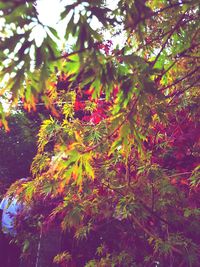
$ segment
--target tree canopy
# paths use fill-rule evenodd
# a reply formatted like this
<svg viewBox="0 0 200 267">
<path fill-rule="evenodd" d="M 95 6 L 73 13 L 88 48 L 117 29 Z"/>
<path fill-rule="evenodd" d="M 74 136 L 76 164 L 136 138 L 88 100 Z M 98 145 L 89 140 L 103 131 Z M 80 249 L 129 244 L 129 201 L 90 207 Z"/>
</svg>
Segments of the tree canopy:
<svg viewBox="0 0 200 267">
<path fill-rule="evenodd" d="M 39 125 L 35 125 L 37 121 L 29 121 L 25 114 L 21 112 L 17 112 L 8 118 L 8 123 L 12 130 L 7 134 L 2 127 L 0 130 L 0 148 L 1 152 L 0 165 L 0 172 L 1 178 L 5 184 L 9 184 L 17 179 L 21 177 L 25 177 L 30 176 L 30 166 L 34 156 L 35 156 L 37 150 L 36 143 L 36 136 Z"/>
<path fill-rule="evenodd" d="M 97 251 L 86 260 L 80 251 L 66 251 L 55 257 L 55 262 L 62 264 L 82 259 L 77 266 L 154 266 L 158 261 L 161 266 L 199 266 L 199 215 L 199 141 L 199 71 L 200 67 L 199 42 L 199 1 L 153 0 L 115 1 L 116 6 L 111 6 L 104 0 L 63 2 L 64 8 L 60 18 L 68 21 L 65 31 L 65 46 L 73 40 L 73 44 L 70 49 L 60 49 L 59 37 L 55 29 L 42 24 L 38 17 L 36 2 L 16 0 L 14 1 L 0 1 L 1 14 L 3 22 L 0 58 L 1 62 L 0 73 L 2 82 L 1 97 L 8 100 L 11 107 L 21 103 L 27 111 L 36 110 L 43 103 L 52 115 L 42 123 L 38 136 L 38 152 L 32 164 L 32 172 L 33 180 L 23 184 L 20 193 L 22 198 L 36 206 L 38 217 L 45 226 L 58 221 L 63 231 L 72 229 L 75 241 L 90 238 L 92 234 L 101 232 L 100 239 L 94 244 L 87 245 Z M 38 25 L 43 28 L 42 44 L 38 45 L 33 33 Z M 6 113 L 1 105 L 1 122 L 8 131 Z M 115 245 L 105 234 L 105 224 L 111 238 L 117 238 Z M 47 210 L 37 208 L 40 203 L 48 206 Z M 118 35 L 121 39 L 120 45 L 114 41 Z M 10 193 L 15 192 L 15 187 L 11 187 Z M 94 20 L 98 27 L 94 28 Z"/>
</svg>

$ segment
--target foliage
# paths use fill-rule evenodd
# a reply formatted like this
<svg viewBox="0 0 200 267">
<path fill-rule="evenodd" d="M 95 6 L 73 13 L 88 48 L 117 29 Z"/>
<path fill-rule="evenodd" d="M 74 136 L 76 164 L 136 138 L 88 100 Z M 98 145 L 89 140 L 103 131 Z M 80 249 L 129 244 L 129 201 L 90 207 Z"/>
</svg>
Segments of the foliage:
<svg viewBox="0 0 200 267">
<path fill-rule="evenodd" d="M 37 151 L 36 142 L 36 135 L 38 131 L 41 120 L 30 120 L 27 115 L 23 112 L 18 110 L 13 113 L 8 119 L 8 123 L 10 128 L 8 133 L 2 127 L 0 130 L 0 149 L 1 153 L 0 162 L 0 170 L 2 189 L 2 193 L 5 193 L 5 187 L 8 187 L 11 183 L 20 178 L 30 176 L 30 169 L 31 163 Z"/>
<path fill-rule="evenodd" d="M 66 42 L 73 37 L 75 42 L 72 50 L 60 54 L 55 38 L 59 38 L 53 29 L 43 25 L 38 21 L 36 9 L 32 1 L 12 1 L 10 4 L 0 1 L 6 23 L 5 30 L 10 28 L 10 37 L 6 33 L 1 44 L 1 76 L 10 75 L 2 93 L 11 92 L 13 106 L 21 98 L 27 110 L 36 109 L 38 100 L 42 101 L 51 110 L 52 116 L 42 124 L 38 136 L 38 152 L 32 164 L 33 181 L 24 185 L 22 197 L 35 204 L 35 212 L 41 222 L 46 226 L 59 221 L 63 231 L 71 230 L 75 239 L 88 245 L 90 249 L 96 249 L 96 253 L 87 257 L 82 254 L 77 245 L 76 253 L 69 249 L 54 260 L 62 263 L 66 260 L 72 260 L 79 266 L 155 266 L 157 261 L 161 266 L 198 266 L 199 260 L 199 171 L 199 79 L 199 6 L 197 0 L 181 1 L 153 0 L 117 1 L 116 8 L 111 9 L 101 0 L 94 1 L 76 1 L 72 4 L 66 5 L 61 17 L 69 19 L 65 34 Z M 46 33 L 40 46 L 30 36 L 34 23 L 39 23 Z M 114 37 L 122 33 L 124 40 L 120 45 L 114 45 Z M 100 29 L 94 30 L 90 21 L 95 18 L 99 23 Z M 104 40 L 104 31 L 110 32 L 110 40 Z M 94 235 L 99 236 L 99 240 L 87 241 Z M 42 202 L 49 209 L 37 209 Z M 2 113 L 2 123 L 5 124 L 5 114 Z M 104 235 L 108 224 L 109 234 Z M 7 60 L 10 54 L 15 60 Z M 20 39 L 22 45 L 16 46 Z"/>
</svg>

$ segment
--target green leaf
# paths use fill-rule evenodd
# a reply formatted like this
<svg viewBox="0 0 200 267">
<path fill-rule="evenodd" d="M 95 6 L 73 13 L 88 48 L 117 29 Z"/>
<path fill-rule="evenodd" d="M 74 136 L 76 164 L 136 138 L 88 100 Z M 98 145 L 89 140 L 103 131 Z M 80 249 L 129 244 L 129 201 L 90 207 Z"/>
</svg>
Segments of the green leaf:
<svg viewBox="0 0 200 267">
<path fill-rule="evenodd" d="M 89 159 L 87 155 L 85 155 L 84 166 L 86 174 L 87 175 L 88 175 L 93 181 L 95 177 L 94 170 L 89 161 L 90 160 L 90 156 L 89 154 Z"/>
<path fill-rule="evenodd" d="M 42 52 L 40 47 L 35 47 L 35 54 L 36 64 L 35 65 L 36 69 L 40 68 L 40 66 L 41 66 L 43 62 L 43 58 L 44 56 Z"/>
<path fill-rule="evenodd" d="M 65 6 L 65 10 L 61 13 L 61 18 L 62 20 L 67 17 L 67 16 L 70 12 L 70 11 L 74 9 L 74 4 L 69 5 Z"/>
<path fill-rule="evenodd" d="M 59 40 L 60 38 L 57 31 L 53 28 L 49 26 L 48 25 L 48 29 L 52 34 L 54 36 Z"/>
</svg>

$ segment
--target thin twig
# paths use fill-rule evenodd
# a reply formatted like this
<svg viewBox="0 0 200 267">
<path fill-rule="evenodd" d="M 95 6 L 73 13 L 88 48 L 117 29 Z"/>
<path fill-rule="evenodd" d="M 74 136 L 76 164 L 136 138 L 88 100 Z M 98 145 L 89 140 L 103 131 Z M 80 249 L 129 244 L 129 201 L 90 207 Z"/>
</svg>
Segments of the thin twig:
<svg viewBox="0 0 200 267">
<path fill-rule="evenodd" d="M 158 75 L 158 78 L 157 76 L 156 80 L 160 80 L 170 69 L 184 57 L 188 57 L 195 58 L 199 59 L 200 57 L 193 56 L 187 55 L 184 54 L 187 52 L 188 52 L 193 49 L 199 46 L 200 44 L 198 43 L 199 44 L 194 44 L 192 45 L 188 48 L 187 48 L 181 52 L 179 53 L 175 56 L 175 60 L 162 74 Z M 168 57 L 170 57 L 173 55 L 168 55 Z"/>
<path fill-rule="evenodd" d="M 191 85 L 180 91 L 173 92 L 173 93 L 167 96 L 166 97 L 166 98 L 170 98 L 173 97 L 173 99 L 169 102 L 171 103 L 173 101 L 174 97 L 180 96 L 180 95 L 184 93 L 191 88 L 197 84 L 197 83 L 200 79 L 199 77 L 198 79 L 194 81 Z"/>
<path fill-rule="evenodd" d="M 152 211 L 152 209 L 146 205 L 144 201 L 140 198 L 137 195 L 137 199 L 139 202 L 144 208 L 144 209 L 160 221 L 161 221 L 165 224 L 171 227 L 172 227 L 172 224 L 167 221 L 160 216 L 154 211 Z M 122 189 L 123 189 L 123 187 L 119 188 L 118 186 L 117 188 L 115 187 L 110 186 L 110 185 L 103 182 L 102 183 L 103 185 L 112 190 L 115 191 L 115 192 L 123 197 L 126 195 L 124 194 L 119 190 Z M 130 186 L 129 184 L 129 188 L 133 188 Z"/>
<path fill-rule="evenodd" d="M 200 69 L 200 66 L 199 66 L 192 71 L 188 73 L 188 74 L 177 80 L 173 83 L 167 86 L 160 89 L 159 91 L 163 91 L 173 86 L 174 86 L 182 81 L 188 77 L 192 75 Z"/>
<path fill-rule="evenodd" d="M 148 235 L 156 240 L 160 240 L 159 239 L 163 241 L 163 240 L 155 235 L 156 234 L 151 233 L 151 231 L 142 224 L 136 217 L 137 216 L 131 216 L 131 218 L 136 225 L 139 225 L 137 226 L 141 229 Z M 171 246 L 172 251 L 178 253 L 179 255 L 183 255 L 182 251 L 177 248 L 173 246 Z"/>
<path fill-rule="evenodd" d="M 191 174 L 193 172 L 191 171 L 187 172 L 185 172 L 174 174 L 167 177 L 169 178 L 179 176 L 187 174 Z"/>
<path fill-rule="evenodd" d="M 174 61 L 163 73 L 156 78 L 156 80 L 160 80 L 173 66 L 178 62 L 178 59 Z"/>
</svg>

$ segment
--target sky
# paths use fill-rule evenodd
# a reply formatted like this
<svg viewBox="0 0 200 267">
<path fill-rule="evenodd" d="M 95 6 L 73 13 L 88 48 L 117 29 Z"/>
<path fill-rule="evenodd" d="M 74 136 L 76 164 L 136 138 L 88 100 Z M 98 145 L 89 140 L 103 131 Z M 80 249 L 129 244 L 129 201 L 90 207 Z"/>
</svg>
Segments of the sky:
<svg viewBox="0 0 200 267">
<path fill-rule="evenodd" d="M 57 0 L 38 0 L 37 3 L 37 9 L 39 13 L 39 18 L 41 22 L 45 25 L 53 27 L 57 30 L 60 37 L 64 39 L 65 30 L 67 25 L 68 19 L 66 19 L 62 21 L 60 21 L 60 14 L 64 9 L 64 5 L 68 5 L 73 3 L 76 1 L 72 0 L 61 0 L 63 1 Z M 123 45 L 122 42 L 123 38 L 125 40 L 124 36 L 119 35 L 114 38 L 114 40 L 112 40 L 115 45 L 120 44 L 118 45 Z M 107 0 L 108 8 L 113 9 L 117 7 L 118 0 Z M 97 20 L 93 19 L 90 26 L 95 30 L 96 30 L 101 27 Z M 104 35 L 106 40 L 111 39 L 111 36 L 109 32 L 104 32 Z M 38 30 L 38 29 L 36 29 L 37 34 L 39 37 Z M 40 33 L 43 29 L 39 29 Z"/>
<path fill-rule="evenodd" d="M 59 0 L 50 0 L 52 1 L 46 0 L 38 0 L 37 3 L 37 8 L 39 12 L 39 18 L 41 21 L 43 23 L 50 26 L 56 26 L 56 25 L 59 21 L 59 16 L 62 10 L 63 10 L 63 6 L 61 4 Z"/>
<path fill-rule="evenodd" d="M 68 5 L 75 2 L 76 1 L 70 0 L 61 0 L 63 1 L 57 0 L 50 0 L 52 1 L 46 0 L 38 0 L 37 3 L 37 5 L 39 13 L 40 20 L 45 24 L 51 26 L 56 26 L 59 30 L 59 24 L 57 24 L 59 21 L 59 15 L 62 10 L 64 10 L 63 7 L 63 6 L 67 4 Z M 107 0 L 108 7 L 111 9 L 113 9 L 117 7 L 118 0 Z"/>
</svg>

